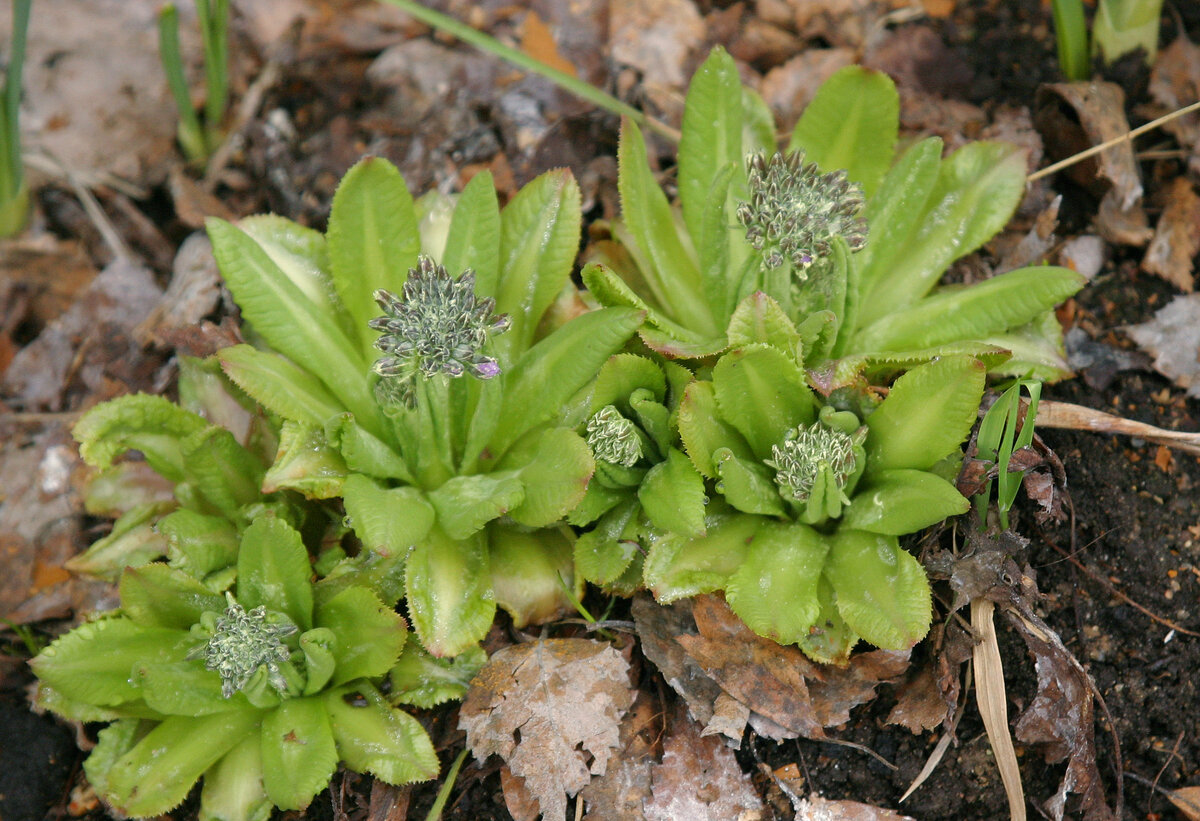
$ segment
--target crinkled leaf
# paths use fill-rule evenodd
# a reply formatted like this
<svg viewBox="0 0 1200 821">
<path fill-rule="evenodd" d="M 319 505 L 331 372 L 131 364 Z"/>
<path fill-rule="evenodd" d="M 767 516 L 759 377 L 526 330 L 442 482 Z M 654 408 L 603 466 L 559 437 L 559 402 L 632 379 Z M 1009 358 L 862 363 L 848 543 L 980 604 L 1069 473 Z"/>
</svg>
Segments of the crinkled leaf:
<svg viewBox="0 0 1200 821">
<path fill-rule="evenodd" d="M 404 569 L 406 554 L 402 552 L 389 554 L 372 550 L 362 550 L 356 557 L 340 560 L 313 588 L 315 603 L 321 604 L 348 587 L 359 586 L 373 590 L 384 603 L 394 605 L 404 593 Z"/>
<path fill-rule="evenodd" d="M 130 680 L 134 665 L 182 661 L 193 643 L 186 632 L 160 627 L 141 626 L 126 618 L 110 617 L 83 624 L 56 640 L 29 663 L 39 679 L 67 698 L 100 706 L 113 706 L 140 699 L 142 694 Z"/>
<path fill-rule="evenodd" d="M 822 664 L 833 664 L 844 668 L 849 662 L 851 652 L 860 638 L 849 626 L 837 608 L 835 591 L 826 573 L 822 573 L 817 586 L 817 596 L 819 607 L 819 614 L 810 632 L 798 640 L 799 647 L 810 658 Z"/>
<path fill-rule="evenodd" d="M 982 341 L 1008 350 L 1012 354 L 997 363 L 989 363 L 989 373 L 1054 381 L 1073 375 L 1065 354 L 1062 328 L 1054 311 L 1048 310 L 1031 322 L 1010 332 L 987 337 Z"/>
<path fill-rule="evenodd" d="M 251 733 L 258 730 L 260 715 L 258 710 L 236 710 L 197 717 L 172 716 L 160 723 L 115 761 L 104 776 L 103 796 L 111 805 L 130 816 L 143 817 L 159 815 L 179 805 L 202 774 Z"/>
<path fill-rule="evenodd" d="M 180 442 L 185 480 L 192 484 L 215 508 L 230 518 L 235 517 L 240 508 L 258 500 L 264 473 L 263 463 L 238 443 L 228 430 L 212 426 L 193 433 Z"/>
<path fill-rule="evenodd" d="M 201 514 L 191 510 L 181 509 L 168 514 L 157 522 L 157 530 L 167 541 L 167 553 L 171 565 L 198 579 L 202 579 L 209 574 L 233 565 L 236 561 L 239 539 L 237 531 L 233 524 L 221 517 Z"/>
<path fill-rule="evenodd" d="M 675 532 L 689 537 L 703 535 L 704 529 L 705 496 L 703 479 L 686 455 L 672 447 L 667 453 L 664 461 L 655 465 L 649 470 L 638 488 L 638 498 L 644 510 L 654 526 L 662 530 Z"/>
<path fill-rule="evenodd" d="M 730 348 L 742 348 L 762 344 L 774 347 L 802 364 L 802 353 L 799 335 L 794 325 L 776 301 L 761 291 L 757 291 L 740 302 L 731 317 L 727 331 Z"/>
<path fill-rule="evenodd" d="M 141 452 L 150 466 L 161 475 L 173 482 L 183 481 L 183 460 L 180 443 L 186 437 L 209 426 L 206 420 L 161 397 L 144 394 L 135 394 L 120 397 L 96 406 L 83 415 L 72 429 L 73 436 L 80 445 L 80 454 L 89 465 L 99 468 L 108 468 L 115 458 L 128 450 L 135 449 Z"/>
<path fill-rule="evenodd" d="M 403 618 L 388 606 L 384 605 L 372 591 L 361 587 L 351 587 L 342 591 L 317 607 L 314 620 L 318 626 L 331 630 L 337 638 L 333 652 L 336 660 L 336 673 L 332 682 L 334 686 L 359 678 L 372 678 L 383 675 L 395 662 L 404 646 L 407 638 L 407 630 Z"/>
<path fill-rule="evenodd" d="M 597 585 L 605 585 L 614 581 L 628 568 L 639 551 L 637 539 L 639 504 L 635 498 L 617 496 L 620 503 L 599 517 L 595 527 L 579 536 L 574 547 L 575 565 L 581 577 Z"/>
<path fill-rule="evenodd" d="M 324 697 L 339 755 L 348 768 L 358 772 L 370 773 L 380 780 L 393 785 L 399 785 L 436 778 L 439 768 L 437 756 L 426 732 L 416 719 L 400 710 L 391 708 L 375 688 L 364 680 L 329 691 Z M 352 706 L 350 700 L 357 703 L 360 698 L 367 701 L 366 706 Z"/>
<path fill-rule="evenodd" d="M 255 240 L 267 253 L 275 263 L 304 294 L 313 303 L 329 316 L 336 316 L 343 310 L 330 274 L 331 264 L 326 238 L 322 233 L 275 214 L 248 216 L 239 220 L 238 226 Z"/>
<path fill-rule="evenodd" d="M 165 715 L 199 716 L 239 709 L 252 709 L 244 694 L 239 692 L 228 698 L 223 697 L 221 677 L 215 672 L 204 668 L 202 661 L 192 660 L 172 663 L 155 663 L 136 666 L 132 673 L 132 678 L 138 685 L 148 706 Z"/>
<path fill-rule="evenodd" d="M 334 653 L 340 644 L 339 636 L 331 629 L 324 627 L 318 627 L 300 634 L 299 647 L 303 656 L 305 680 L 304 687 L 301 694 L 307 696 L 313 695 L 323 690 L 332 679 L 338 665 Z M 349 588 L 355 590 L 364 588 Z"/>
<path fill-rule="evenodd" d="M 892 162 L 899 124 L 899 98 L 894 84 L 886 74 L 856 66 L 849 66 L 836 72 L 822 85 L 794 128 L 788 152 L 805 151 L 807 161 L 815 162 L 825 173 L 845 169 L 850 180 L 859 183 L 868 197 L 875 192 Z"/>
<path fill-rule="evenodd" d="M 406 704 L 422 709 L 429 709 L 450 700 L 460 700 L 466 693 L 470 682 L 487 660 L 487 654 L 479 647 L 470 648 L 452 659 L 436 659 L 419 646 L 413 645 L 406 648 L 389 673 L 388 699 L 394 704 Z"/>
<path fill-rule="evenodd" d="M 427 496 L 437 514 L 438 527 L 451 539 L 465 539 L 480 531 L 486 523 L 507 513 L 521 503 L 525 497 L 524 487 L 513 470 L 502 473 L 453 477 Z"/>
<path fill-rule="evenodd" d="M 596 465 L 586 441 L 573 431 L 565 428 L 552 428 L 534 434 L 533 441 L 528 437 L 512 449 L 499 466 L 514 469 L 524 489 L 524 499 L 509 511 L 509 516 L 518 523 L 530 527 L 545 527 L 559 520 L 576 506 L 583 498 Z"/>
<path fill-rule="evenodd" d="M 309 498 L 326 499 L 341 495 L 343 482 L 348 470 L 340 453 L 329 444 L 321 427 L 285 421 L 281 429 L 278 450 L 275 460 L 264 476 L 262 491 L 268 493 L 283 489 L 296 490 Z"/>
<path fill-rule="evenodd" d="M 864 639 L 882 649 L 906 649 L 924 637 L 929 627 L 931 616 L 931 591 L 923 568 L 915 558 L 899 546 L 895 537 L 842 528 L 833 537 L 826 572 L 836 594 L 837 609 L 851 629 Z"/>
<path fill-rule="evenodd" d="M 367 549 L 390 555 L 402 555 L 414 544 L 422 539 L 434 522 L 435 512 L 432 506 L 417 489 L 408 487 L 385 488 L 363 475 L 352 474 L 346 477 L 343 490 L 345 508 L 352 527 Z"/>
<path fill-rule="evenodd" d="M 947 356 L 909 371 L 896 381 L 887 398 L 866 420 L 869 433 L 864 446 L 868 457 L 867 471 L 872 477 L 881 471 L 899 468 L 928 469 L 958 448 L 966 438 L 976 418 L 984 387 L 985 369 L 981 362 L 966 356 Z"/>
<path fill-rule="evenodd" d="M 509 314 L 512 324 L 510 331 L 496 339 L 497 348 L 514 361 L 532 344 L 540 318 L 562 290 L 568 279 L 578 249 L 581 227 L 581 193 L 569 170 L 559 169 L 544 173 L 522 188 L 501 212 L 501 228 L 499 248 L 501 271 L 496 287 L 496 312 Z"/>
<path fill-rule="evenodd" d="M 168 542 L 155 528 L 155 523 L 176 507 L 175 502 L 158 502 L 136 506 L 121 516 L 114 524 L 110 533 L 92 544 L 85 552 L 71 558 L 65 563 L 65 567 L 72 572 L 84 574 L 114 582 L 126 566 L 141 566 L 167 553 Z"/>
<path fill-rule="evenodd" d="M 628 397 L 637 389 L 648 389 L 659 402 L 664 401 L 667 390 L 666 378 L 661 367 L 649 358 L 631 353 L 621 353 L 613 356 L 604 363 L 597 374 L 590 405 L 591 412 L 595 413 L 605 406 L 624 402 L 626 406 L 619 409 L 628 413 Z"/>
<path fill-rule="evenodd" d="M 496 253 L 501 244 L 501 217 L 492 174 L 485 170 L 475 175 L 459 195 L 450 225 L 443 258 L 443 265 L 455 276 L 469 268 L 475 272 L 475 291 L 481 297 L 494 297 L 499 273 L 499 258 Z"/>
<path fill-rule="evenodd" d="M 567 516 L 567 522 L 577 527 L 582 527 L 592 523 L 628 497 L 630 488 L 609 488 L 595 477 L 589 484 L 583 499 Z"/>
<path fill-rule="evenodd" d="M 248 610 L 263 604 L 267 609 L 285 614 L 304 632 L 312 627 L 313 595 L 310 581 L 312 570 L 307 553 L 299 533 L 285 522 L 272 518 L 260 518 L 250 525 L 243 534 L 238 559 L 237 601 Z"/>
<path fill-rule="evenodd" d="M 300 810 L 306 808 L 314 796 L 328 784 L 337 766 L 338 754 L 323 696 L 286 699 L 263 717 L 261 732 L 264 788 L 273 803 L 281 809 Z"/>
<path fill-rule="evenodd" d="M 949 482 L 924 470 L 894 469 L 879 472 L 857 489 L 850 506 L 842 515 L 842 525 L 849 528 L 896 536 L 915 532 L 967 511 L 971 503 Z"/>
<path fill-rule="evenodd" d="M 436 657 L 454 656 L 478 643 L 491 625 L 496 606 L 491 584 L 491 573 L 485 533 L 481 531 L 462 539 L 449 538 L 436 524 L 421 542 L 416 544 L 407 560 L 405 582 L 408 611 L 413 627 L 424 646 Z"/>
<path fill-rule="evenodd" d="M 204 775 L 200 807 L 201 817 L 222 821 L 268 821 L 274 808 L 263 787 L 263 768 L 261 750 L 261 733 L 252 733 L 247 736 Z"/>
<path fill-rule="evenodd" d="M 334 285 L 356 329 L 358 346 L 369 358 L 377 333 L 367 327 L 367 321 L 381 314 L 372 297 L 376 289 L 385 289 L 398 294 L 407 278 L 407 271 L 416 265 L 420 241 L 412 198 L 400 173 L 390 162 L 377 157 L 366 157 L 350 169 L 339 183 L 331 208 L 328 233 L 328 243 Z"/>
<path fill-rule="evenodd" d="M 583 597 L 583 579 L 576 579 L 573 564 L 573 546 L 563 533 L 556 529 L 520 530 L 497 523 L 488 528 L 490 570 L 496 605 L 509 613 L 516 628 L 532 623 L 542 623 L 574 610 L 573 603 Z"/>
<path fill-rule="evenodd" d="M 285 419 L 314 426 L 323 424 L 326 419 L 345 410 L 343 406 L 318 378 L 280 354 L 258 350 L 248 345 L 242 344 L 222 349 L 218 354 L 223 370 L 230 379 L 247 394 L 270 411 Z"/>
<path fill-rule="evenodd" d="M 644 313 L 645 325 L 639 330 L 650 349 L 666 355 L 683 356 L 694 356 L 706 352 L 719 350 L 724 347 L 724 339 L 710 339 L 679 323 L 641 297 L 613 270 L 602 264 L 593 263 L 586 266 L 581 275 L 590 295 L 603 306 L 631 308 Z"/>
<path fill-rule="evenodd" d="M 771 470 L 760 461 L 738 457 L 727 449 L 720 449 L 713 455 L 718 477 L 716 489 L 731 506 L 743 512 L 764 515 L 783 516 L 786 510 Z"/>
<path fill-rule="evenodd" d="M 784 644 L 794 643 L 808 635 L 819 615 L 817 586 L 829 547 L 827 540 L 813 529 L 804 525 L 768 521 L 757 530 L 741 564 L 726 583 L 726 599 L 731 609 L 757 634 Z"/>
<path fill-rule="evenodd" d="M 691 539 L 675 534 L 661 534 L 651 539 L 643 573 L 645 584 L 663 605 L 682 598 L 723 588 L 730 577 L 743 562 L 750 544 L 762 520 L 758 517 L 724 511 L 714 512 L 710 510 L 706 523 L 706 535 Z"/>
<path fill-rule="evenodd" d="M 712 384 L 721 418 L 741 433 L 758 459 L 770 457 L 772 446 L 781 442 L 788 431 L 800 425 L 810 425 L 814 419 L 814 400 L 800 369 L 789 356 L 776 348 L 763 345 L 753 345 L 730 351 L 722 356 L 713 370 Z"/>
<path fill-rule="evenodd" d="M 122 575 L 120 582 L 121 611 L 138 625 L 186 630 L 199 622 L 201 613 L 207 611 L 224 612 L 226 605 L 224 598 L 210 591 L 189 575 L 163 564 L 149 564 L 139 568 L 129 567 Z"/>
<path fill-rule="evenodd" d="M 740 433 L 720 416 L 712 383 L 707 381 L 693 381 L 685 390 L 678 417 L 678 426 L 683 445 L 689 457 L 700 473 L 707 478 L 716 479 L 718 475 L 713 456 L 719 449 L 727 449 L 739 458 L 749 461 L 756 459 L 755 455 Z"/>
<path fill-rule="evenodd" d="M 678 175 L 679 197 L 685 223 L 694 242 L 703 237 L 702 214 L 716 173 L 730 164 L 737 168 L 743 163 L 742 136 L 743 119 L 741 82 L 736 63 L 723 48 L 717 45 L 692 77 L 685 102 L 678 153 Z"/>
<path fill-rule="evenodd" d="M 382 479 L 394 479 L 410 483 L 414 481 L 407 463 L 392 446 L 361 427 L 350 414 L 341 414 L 327 420 L 324 427 L 326 440 L 340 453 L 349 470 Z"/>
</svg>

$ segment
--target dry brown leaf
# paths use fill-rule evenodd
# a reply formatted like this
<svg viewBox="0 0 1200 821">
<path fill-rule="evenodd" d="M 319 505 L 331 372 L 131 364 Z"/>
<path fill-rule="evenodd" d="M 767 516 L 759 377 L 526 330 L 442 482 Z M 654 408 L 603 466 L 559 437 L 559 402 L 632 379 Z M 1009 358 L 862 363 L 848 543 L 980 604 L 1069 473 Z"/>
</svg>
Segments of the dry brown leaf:
<svg viewBox="0 0 1200 821">
<path fill-rule="evenodd" d="M 1200 99 L 1200 49 L 1181 33 L 1173 43 L 1159 53 L 1152 70 L 1148 88 L 1150 95 L 1167 110 L 1162 113 L 1179 109 Z M 1193 112 L 1164 124 L 1163 129 L 1173 135 L 1184 148 L 1191 150 L 1190 169 L 1193 173 L 1200 173 L 1200 113 Z"/>
<path fill-rule="evenodd" d="M 1048 155 L 1058 160 L 1127 134 L 1130 130 L 1124 110 L 1124 94 L 1118 85 L 1105 82 L 1078 82 L 1042 85 L 1037 92 L 1035 122 L 1045 141 Z M 1077 183 L 1101 199 L 1097 228 L 1102 237 L 1114 243 L 1143 246 L 1152 236 L 1141 202 L 1143 190 L 1131 142 L 1122 141 L 1095 156 L 1072 165 L 1064 171 Z"/>
<path fill-rule="evenodd" d="M 797 806 L 796 821 L 914 821 L 914 819 L 894 811 L 858 802 L 846 800 L 827 800 L 814 794 L 805 799 Z"/>
<path fill-rule="evenodd" d="M 1001 778 L 1008 802 L 1011 821 L 1023 821 L 1026 817 L 1024 789 L 1008 723 L 1007 701 L 1000 653 L 993 618 L 995 603 L 983 596 L 970 601 L 971 628 L 979 638 L 974 653 L 973 663 L 976 701 Z"/>
<path fill-rule="evenodd" d="M 649 594 L 641 593 L 634 597 L 631 608 L 643 653 L 658 669 L 666 681 L 684 700 L 693 719 L 707 725 L 714 716 L 714 703 L 723 693 L 720 687 L 683 648 L 675 639 L 684 634 L 696 635 L 696 626 L 692 616 L 693 600 L 686 599 L 667 605 L 659 605 Z"/>
<path fill-rule="evenodd" d="M 554 819 L 565 818 L 567 795 L 574 796 L 589 783 L 591 776 L 603 774 L 619 741 L 619 721 L 633 700 L 626 660 L 608 644 L 582 639 L 540 640 L 505 648 L 495 653 L 473 681 L 460 711 L 459 727 L 466 732 L 467 744 L 480 762 L 495 753 L 505 760 L 513 775 L 521 777 L 537 801 L 544 816 Z"/>
<path fill-rule="evenodd" d="M 1200 786 L 1189 786 L 1167 792 L 1167 799 L 1190 821 L 1200 821 Z"/>
<path fill-rule="evenodd" d="M 368 810 L 367 821 L 406 821 L 412 792 L 412 785 L 394 786 L 379 780 L 374 780 L 371 785 Z"/>
<path fill-rule="evenodd" d="M 175 337 L 198 326 L 201 320 L 217 308 L 221 297 L 221 280 L 210 242 L 204 232 L 198 232 L 188 237 L 180 247 L 173 262 L 172 278 L 161 301 L 148 316 L 134 330 L 134 336 L 144 345 L 154 343 L 166 348 Z"/>
<path fill-rule="evenodd" d="M 0 241 L 0 316 L 5 317 L 0 322 L 7 323 L 17 295 L 29 302 L 24 320 L 31 320 L 40 328 L 70 308 L 80 291 L 94 279 L 97 272 L 78 240 L 61 240 L 48 232 L 34 236 L 20 236 Z"/>
<path fill-rule="evenodd" d="M 1158 275 L 1188 294 L 1194 289 L 1193 270 L 1193 260 L 1200 248 L 1200 199 L 1189 180 L 1184 176 L 1179 176 L 1170 182 L 1163 191 L 1164 206 L 1142 264 L 1143 270 Z"/>
<path fill-rule="evenodd" d="M 521 50 L 533 58 L 542 62 L 571 76 L 577 76 L 576 68 L 567 58 L 562 55 L 555 41 L 554 34 L 536 12 L 530 11 L 525 16 L 521 25 Z"/>
<path fill-rule="evenodd" d="M 632 706 L 622 719 L 620 729 L 620 751 L 604 774 L 596 777 L 581 791 L 580 796 L 586 803 L 587 812 L 582 821 L 644 821 L 643 804 L 651 795 L 651 770 L 658 756 L 658 743 L 662 733 L 662 707 L 644 692 L 639 691 Z"/>
<path fill-rule="evenodd" d="M 1154 357 L 1153 368 L 1171 379 L 1179 386 L 1185 388 L 1190 396 L 1200 397 L 1200 297 L 1197 293 L 1177 297 L 1157 312 L 1150 321 L 1126 328 L 1124 332 L 1143 349 Z"/>
<path fill-rule="evenodd" d="M 845 46 L 860 49 L 884 16 L 893 11 L 910 5 L 909 0 L 785 0 L 792 12 L 792 24 L 803 39 L 822 39 L 836 46 Z"/>
<path fill-rule="evenodd" d="M 933 670 L 929 668 L 924 668 L 919 671 L 900 688 L 897 697 L 897 701 L 886 719 L 886 723 L 899 725 L 916 734 L 931 730 L 944 722 L 953 711 L 954 705 L 945 702 Z"/>
<path fill-rule="evenodd" d="M 610 7 L 610 39 L 611 58 L 616 62 L 636 68 L 644 75 L 645 83 L 680 90 L 687 79 L 686 70 L 694 51 L 700 47 L 705 35 L 705 26 L 696 6 L 689 0 L 612 0 Z"/>
<path fill-rule="evenodd" d="M 739 745 L 751 714 L 749 707 L 722 691 L 714 703 L 713 715 L 704 728 L 701 735 L 706 736 L 719 734 L 725 736 L 733 741 L 735 745 Z"/>
<path fill-rule="evenodd" d="M 944 19 L 950 17 L 955 8 L 956 0 L 922 0 L 922 6 L 927 14 L 932 17 Z"/>
<path fill-rule="evenodd" d="M 856 52 L 849 48 L 831 48 L 827 49 L 807 49 L 778 67 L 771 69 L 762 79 L 759 90 L 764 100 L 771 108 L 781 123 L 788 127 L 797 121 L 804 108 L 811 102 L 820 86 L 836 71 L 855 62 Z"/>
<path fill-rule="evenodd" d="M 764 817 L 764 807 L 747 774 L 743 772 L 733 753 L 720 738 L 700 736 L 700 727 L 688 717 L 682 706 L 674 713 L 669 734 L 664 744 L 663 761 L 653 770 L 652 797 L 644 806 L 644 818 L 648 821 L 759 821 Z"/>
<path fill-rule="evenodd" d="M 500 779 L 505 805 L 513 821 L 536 821 L 539 815 L 539 805 L 537 799 L 527 786 L 524 778 L 514 775 L 508 766 L 500 766 Z"/>
</svg>

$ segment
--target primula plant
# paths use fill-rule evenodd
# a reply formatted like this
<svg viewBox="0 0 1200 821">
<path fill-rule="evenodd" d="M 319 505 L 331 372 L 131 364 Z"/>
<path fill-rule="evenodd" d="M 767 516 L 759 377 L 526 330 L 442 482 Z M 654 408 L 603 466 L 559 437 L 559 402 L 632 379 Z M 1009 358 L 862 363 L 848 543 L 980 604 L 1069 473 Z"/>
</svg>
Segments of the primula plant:
<svg viewBox="0 0 1200 821">
<path fill-rule="evenodd" d="M 182 571 L 158 563 L 125 570 L 120 580 L 121 610 L 102 615 L 58 639 L 30 663 L 41 680 L 38 702 L 62 716 L 79 721 L 111 721 L 84 765 L 90 783 L 111 806 L 135 818 L 162 814 L 179 804 L 202 776 L 201 819 L 266 819 L 272 806 L 302 810 L 329 781 L 338 763 L 396 785 L 435 777 L 438 758 L 418 721 L 387 703 L 378 686 L 400 658 L 408 639 L 404 620 L 392 609 L 402 588 L 353 561 L 314 585 L 308 555 L 299 533 L 283 520 L 264 516 L 245 529 L 237 551 L 237 584 L 223 594 L 215 593 Z"/>
</svg>

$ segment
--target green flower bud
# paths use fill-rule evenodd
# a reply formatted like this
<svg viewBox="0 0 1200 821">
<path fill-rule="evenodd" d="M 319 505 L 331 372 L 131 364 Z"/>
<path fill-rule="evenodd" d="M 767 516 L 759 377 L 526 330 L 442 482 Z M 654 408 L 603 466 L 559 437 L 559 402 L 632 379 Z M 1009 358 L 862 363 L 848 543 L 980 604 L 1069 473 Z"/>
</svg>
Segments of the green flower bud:
<svg viewBox="0 0 1200 821">
<path fill-rule="evenodd" d="M 228 608 L 213 621 L 211 638 L 196 654 L 204 656 L 206 669 L 217 671 L 222 680 L 222 695 L 228 699 L 244 687 L 260 668 L 266 668 L 269 682 L 281 695 L 286 693 L 288 685 L 280 665 L 288 662 L 291 651 L 282 639 L 297 632 L 297 627 L 289 622 L 280 622 L 268 614 L 263 605 L 247 611 L 236 602 L 231 594 L 226 593 Z"/>
<path fill-rule="evenodd" d="M 837 170 L 824 174 L 820 174 L 815 163 L 804 163 L 804 151 L 798 151 L 788 155 L 776 153 L 768 159 L 761 153 L 748 157 L 750 201 L 739 203 L 736 217 L 746 229 L 746 238 L 755 249 L 763 252 L 763 262 L 767 269 L 776 269 L 789 262 L 800 281 L 807 279 L 807 271 L 816 261 L 831 254 L 831 239 L 841 236 L 853 252 L 863 248 L 867 237 L 867 222 L 858 216 L 865 202 L 860 185 L 849 181 L 845 171 Z"/>
<path fill-rule="evenodd" d="M 781 496 L 786 500 L 801 503 L 806 501 L 822 471 L 830 470 L 839 489 L 843 489 L 857 467 L 855 449 L 865 438 L 865 427 L 852 434 L 828 427 L 819 421 L 809 426 L 799 426 L 788 432 L 783 442 L 772 447 L 772 458 L 765 460 L 765 464 L 776 470 L 775 480 Z"/>
<path fill-rule="evenodd" d="M 496 359 L 483 353 L 490 335 L 502 333 L 511 326 L 508 315 L 492 315 L 495 304 L 492 298 L 476 298 L 474 273 L 469 269 L 455 278 L 429 257 L 420 256 L 417 267 L 410 270 L 400 297 L 380 288 L 373 296 L 386 315 L 369 321 L 370 328 L 383 332 L 374 345 L 386 354 L 374 363 L 372 370 L 380 375 L 408 382 L 418 375 L 428 379 L 440 374 L 457 378 L 468 372 L 479 379 L 491 379 L 501 372 Z M 400 395 L 411 407 L 413 396 L 411 389 L 400 391 Z"/>
<path fill-rule="evenodd" d="M 586 440 L 596 459 L 625 467 L 633 467 L 642 456 L 642 442 L 636 425 L 622 415 L 614 405 L 606 405 L 591 417 L 586 427 Z"/>
</svg>

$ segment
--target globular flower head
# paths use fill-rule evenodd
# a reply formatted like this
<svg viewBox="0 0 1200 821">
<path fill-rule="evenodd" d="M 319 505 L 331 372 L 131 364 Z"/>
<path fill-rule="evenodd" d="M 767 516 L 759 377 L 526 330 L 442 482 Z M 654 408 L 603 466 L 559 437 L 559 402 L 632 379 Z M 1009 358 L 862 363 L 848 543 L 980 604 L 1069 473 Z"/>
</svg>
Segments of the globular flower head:
<svg viewBox="0 0 1200 821">
<path fill-rule="evenodd" d="M 755 249 L 764 252 L 763 260 L 766 268 L 775 269 L 789 261 L 799 279 L 806 279 L 809 266 L 831 253 L 831 240 L 839 235 L 853 252 L 862 248 L 867 239 L 867 223 L 859 215 L 864 203 L 863 193 L 859 185 L 849 181 L 844 170 L 820 174 L 815 163 L 804 163 L 804 151 L 785 155 L 777 152 L 768 159 L 761 152 L 748 158 L 750 200 L 739 204 L 736 217 L 746 229 L 746 238 Z"/>
<path fill-rule="evenodd" d="M 386 315 L 372 320 L 368 326 L 383 333 L 374 345 L 386 354 L 375 362 L 372 369 L 383 377 L 399 377 L 406 381 L 418 375 L 428 378 L 441 374 L 456 378 L 468 372 L 480 379 L 491 379 L 499 374 L 500 368 L 496 359 L 483 352 L 489 336 L 506 331 L 511 325 L 508 315 L 492 315 L 495 304 L 492 298 L 476 298 L 474 273 L 469 269 L 455 278 L 428 257 L 420 256 L 417 267 L 410 270 L 400 297 L 381 288 L 373 296 Z"/>
<path fill-rule="evenodd" d="M 772 458 L 764 462 L 776 470 L 775 481 L 781 496 L 789 501 L 801 503 L 807 501 L 822 471 L 829 469 L 840 491 L 858 467 L 855 449 L 865 439 L 865 427 L 852 435 L 817 421 L 810 426 L 799 426 L 789 431 L 783 442 L 772 447 Z"/>
<path fill-rule="evenodd" d="M 590 418 L 586 427 L 586 440 L 596 459 L 625 467 L 633 467 L 642 456 L 642 442 L 635 424 L 623 416 L 614 405 L 606 405 Z"/>
<path fill-rule="evenodd" d="M 283 639 L 297 631 L 295 624 L 274 622 L 268 615 L 263 605 L 247 611 L 227 592 L 228 608 L 216 618 L 211 638 L 199 651 L 204 655 L 206 669 L 217 671 L 222 680 L 222 695 L 228 699 L 244 687 L 260 668 L 266 668 L 269 682 L 281 695 L 287 691 L 287 682 L 280 668 L 281 664 L 288 662 L 291 653 Z"/>
</svg>

